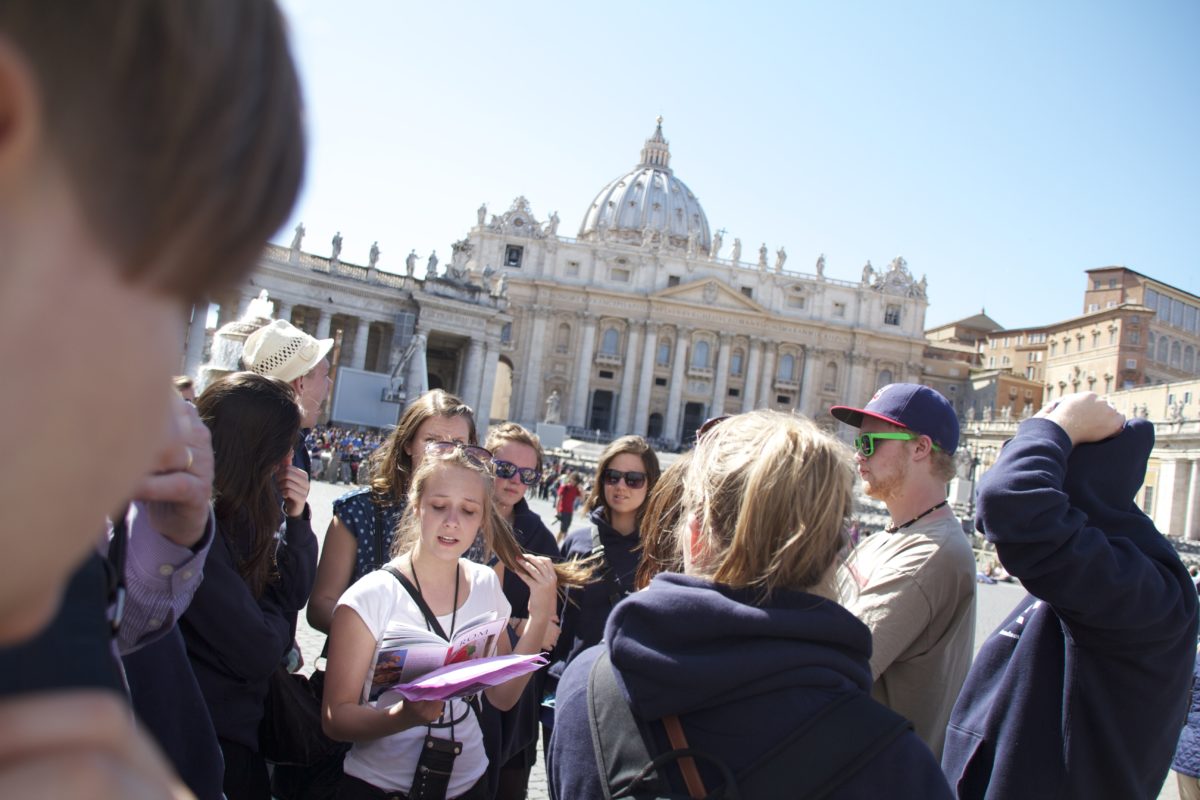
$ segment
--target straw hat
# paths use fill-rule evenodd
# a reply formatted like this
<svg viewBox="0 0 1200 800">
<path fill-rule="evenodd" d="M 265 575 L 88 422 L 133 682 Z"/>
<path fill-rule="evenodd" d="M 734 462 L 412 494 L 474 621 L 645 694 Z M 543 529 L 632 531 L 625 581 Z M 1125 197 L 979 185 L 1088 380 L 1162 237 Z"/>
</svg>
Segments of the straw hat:
<svg viewBox="0 0 1200 800">
<path fill-rule="evenodd" d="M 318 340 L 284 320 L 275 320 L 253 333 L 246 339 L 242 359 L 246 368 L 256 373 L 290 382 L 307 374 L 328 355 L 334 344 L 334 339 Z"/>
</svg>

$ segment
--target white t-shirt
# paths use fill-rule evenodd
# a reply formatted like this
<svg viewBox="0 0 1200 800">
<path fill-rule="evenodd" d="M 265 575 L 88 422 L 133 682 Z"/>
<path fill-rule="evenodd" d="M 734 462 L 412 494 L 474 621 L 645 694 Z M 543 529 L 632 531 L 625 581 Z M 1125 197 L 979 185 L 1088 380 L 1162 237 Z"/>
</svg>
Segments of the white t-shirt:
<svg viewBox="0 0 1200 800">
<path fill-rule="evenodd" d="M 427 729 L 421 725 L 371 742 L 354 743 L 343 765 L 346 773 L 387 791 L 409 792 Z M 383 570 L 374 570 L 355 583 L 339 599 L 338 606 L 347 606 L 355 611 L 378 641 L 389 624 L 404 623 L 425 627 L 424 617 L 409 594 L 394 576 Z M 454 725 L 453 737 L 463 745 L 462 753 L 455 760 L 447 796 L 454 797 L 467 791 L 484 775 L 488 762 L 477 717 L 464 701 L 453 700 L 446 703 L 447 719 L 463 719 Z M 492 569 L 460 558 L 459 564 L 467 579 L 469 593 L 457 611 L 457 622 L 465 622 L 489 611 L 495 611 L 502 619 L 509 616 L 511 608 Z M 385 693 L 372 705 L 383 707 L 402 699 L 395 693 Z M 451 615 L 438 616 L 439 625 L 451 636 Z M 433 736 L 450 739 L 450 727 L 434 728 Z"/>
</svg>

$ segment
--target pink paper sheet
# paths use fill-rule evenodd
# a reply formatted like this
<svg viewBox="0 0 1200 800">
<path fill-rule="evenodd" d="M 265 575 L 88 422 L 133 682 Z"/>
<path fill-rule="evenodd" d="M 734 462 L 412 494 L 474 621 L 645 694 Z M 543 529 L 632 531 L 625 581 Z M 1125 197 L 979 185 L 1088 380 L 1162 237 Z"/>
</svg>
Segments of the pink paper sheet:
<svg viewBox="0 0 1200 800">
<path fill-rule="evenodd" d="M 535 671 L 549 662 L 540 654 L 525 655 L 511 655 L 477 659 L 446 666 L 426 674 L 414 681 L 393 687 L 393 691 L 399 692 L 405 699 L 416 701 L 429 700 L 443 700 L 475 694 L 487 688 L 501 684 L 509 680 Z"/>
</svg>

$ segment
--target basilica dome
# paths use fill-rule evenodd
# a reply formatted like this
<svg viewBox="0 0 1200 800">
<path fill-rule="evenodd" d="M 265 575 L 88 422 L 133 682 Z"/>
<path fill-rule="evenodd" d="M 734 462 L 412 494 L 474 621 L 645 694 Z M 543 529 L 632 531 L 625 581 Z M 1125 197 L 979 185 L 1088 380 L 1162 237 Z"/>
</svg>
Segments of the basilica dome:
<svg viewBox="0 0 1200 800">
<path fill-rule="evenodd" d="M 579 238 L 585 240 L 605 240 L 648 245 L 653 242 L 671 247 L 708 253 L 711 243 L 710 228 L 705 214 L 697 198 L 687 186 L 673 174 L 669 166 L 670 155 L 668 142 L 663 137 L 661 116 L 655 131 L 642 150 L 641 161 L 633 170 L 613 180 L 598 193 L 586 214 L 580 229 Z"/>
</svg>

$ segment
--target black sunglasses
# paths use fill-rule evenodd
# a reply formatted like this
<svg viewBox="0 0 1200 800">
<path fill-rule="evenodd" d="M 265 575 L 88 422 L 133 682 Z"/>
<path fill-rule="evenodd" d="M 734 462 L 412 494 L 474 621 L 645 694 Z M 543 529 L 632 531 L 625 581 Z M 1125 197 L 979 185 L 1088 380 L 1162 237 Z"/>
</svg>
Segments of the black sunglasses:
<svg viewBox="0 0 1200 800">
<path fill-rule="evenodd" d="M 640 489 L 645 485 L 647 477 L 646 472 L 634 471 L 628 471 L 624 472 L 609 468 L 603 471 L 602 476 L 603 480 L 609 485 L 617 485 L 623 478 L 629 489 Z"/>
<path fill-rule="evenodd" d="M 479 466 L 488 467 L 493 459 L 492 453 L 485 448 L 460 442 L 448 441 L 431 441 L 426 444 L 424 450 L 427 455 L 447 455 L 460 448 L 469 460 Z"/>
<path fill-rule="evenodd" d="M 534 468 L 522 468 L 510 462 L 497 459 L 493 459 L 492 463 L 496 476 L 503 479 L 510 479 L 515 475 L 519 474 L 521 483 L 527 486 L 531 486 L 537 483 L 539 479 L 539 472 Z"/>
</svg>

